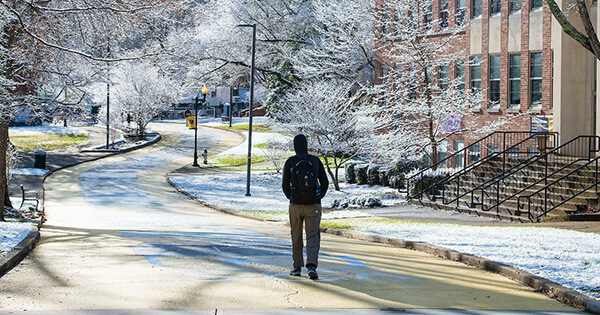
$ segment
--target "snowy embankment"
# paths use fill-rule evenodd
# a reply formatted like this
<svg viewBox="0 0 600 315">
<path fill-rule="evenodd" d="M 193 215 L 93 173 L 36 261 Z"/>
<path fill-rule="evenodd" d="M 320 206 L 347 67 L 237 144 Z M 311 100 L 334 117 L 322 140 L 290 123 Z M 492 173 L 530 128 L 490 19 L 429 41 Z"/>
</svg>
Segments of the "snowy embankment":
<svg viewBox="0 0 600 315">
<path fill-rule="evenodd" d="M 506 227 L 472 226 L 449 224 L 438 224 L 410 222 L 380 222 L 344 222 L 351 225 L 355 231 L 401 239 L 424 242 L 471 254 L 519 268 L 590 296 L 596 299 L 600 299 L 600 235 L 597 234 L 543 227 Z"/>
<path fill-rule="evenodd" d="M 24 239 L 25 239 L 31 230 L 31 223 L 8 222 L 4 222 L 0 221 L 0 259 L 6 255 L 17 245 Z"/>
</svg>

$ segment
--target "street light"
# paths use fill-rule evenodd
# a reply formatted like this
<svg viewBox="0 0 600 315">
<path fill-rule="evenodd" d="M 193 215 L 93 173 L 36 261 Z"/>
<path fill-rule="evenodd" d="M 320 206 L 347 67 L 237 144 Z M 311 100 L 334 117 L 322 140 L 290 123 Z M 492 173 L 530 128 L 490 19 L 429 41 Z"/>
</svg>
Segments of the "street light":
<svg viewBox="0 0 600 315">
<path fill-rule="evenodd" d="M 192 165 L 192 166 L 197 167 L 201 166 L 198 164 L 197 143 L 197 132 L 198 120 L 197 122 L 198 116 L 198 100 L 199 94 L 203 94 L 203 103 L 205 103 L 206 98 L 206 94 L 207 96 L 209 90 L 206 85 L 204 85 L 196 96 L 195 99 L 195 124 L 194 128 L 195 130 L 194 161 Z"/>
<path fill-rule="evenodd" d="M 251 27 L 253 30 L 252 42 L 251 67 L 251 73 L 250 80 L 251 78 L 249 109 L 249 122 L 248 145 L 247 170 L 247 183 L 246 196 L 251 196 L 250 191 L 250 182 L 251 166 L 252 128 L 253 109 L 254 91 L 254 84 L 255 62 L 256 33 L 256 24 L 242 24 L 237 27 Z"/>
</svg>

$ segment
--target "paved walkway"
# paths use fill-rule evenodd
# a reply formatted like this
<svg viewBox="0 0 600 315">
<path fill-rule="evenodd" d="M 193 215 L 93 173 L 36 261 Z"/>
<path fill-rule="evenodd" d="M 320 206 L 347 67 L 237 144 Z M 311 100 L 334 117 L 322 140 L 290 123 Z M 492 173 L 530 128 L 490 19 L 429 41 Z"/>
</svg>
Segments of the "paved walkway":
<svg viewBox="0 0 600 315">
<path fill-rule="evenodd" d="M 77 128 L 85 130 L 89 133 L 88 140 L 79 144 L 58 149 L 57 150 L 47 151 L 46 160 L 46 169 L 52 172 L 67 167 L 103 158 L 117 154 L 114 152 L 84 152 L 83 150 L 91 148 L 105 143 L 106 129 L 101 127 L 79 127 Z M 45 178 L 41 176 L 13 175 L 9 183 L 10 185 L 9 190 L 11 198 L 13 201 L 13 206 L 19 206 L 20 203 L 21 193 L 19 186 L 23 185 L 26 190 L 34 190 L 38 192 L 38 196 L 43 200 L 44 195 L 43 182 Z M 34 168 L 34 152 L 19 152 L 20 157 L 16 168 Z"/>
</svg>

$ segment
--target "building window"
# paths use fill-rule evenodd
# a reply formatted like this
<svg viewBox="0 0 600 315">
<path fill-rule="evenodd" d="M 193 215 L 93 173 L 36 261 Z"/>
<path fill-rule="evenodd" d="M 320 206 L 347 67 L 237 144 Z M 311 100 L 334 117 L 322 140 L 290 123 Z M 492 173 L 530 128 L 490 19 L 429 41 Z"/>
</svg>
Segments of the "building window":
<svg viewBox="0 0 600 315">
<path fill-rule="evenodd" d="M 482 0 L 471 0 L 472 2 L 471 10 L 472 12 L 471 17 L 474 18 L 481 16 L 482 12 Z"/>
<path fill-rule="evenodd" d="M 463 91 L 464 91 L 465 87 L 465 67 L 464 62 L 460 61 L 457 61 L 456 66 L 455 72 L 457 81 L 458 81 L 457 88 L 458 90 Z"/>
<path fill-rule="evenodd" d="M 499 14 L 501 11 L 501 0 L 490 0 L 490 15 Z"/>
<path fill-rule="evenodd" d="M 500 150 L 500 146 L 495 144 L 488 144 L 487 147 L 487 156 L 495 156 L 499 155 Z"/>
<path fill-rule="evenodd" d="M 532 52 L 530 55 L 530 68 L 531 66 L 530 75 L 530 87 L 531 107 L 541 107 L 542 99 L 542 71 L 543 67 L 542 52 Z"/>
<path fill-rule="evenodd" d="M 471 57 L 470 76 L 471 74 L 471 90 L 475 93 L 477 93 L 481 91 L 481 56 L 477 55 L 475 55 Z"/>
<path fill-rule="evenodd" d="M 465 15 L 466 9 L 465 0 L 456 0 L 456 23 L 459 25 L 463 25 L 465 21 Z"/>
<path fill-rule="evenodd" d="M 448 6 L 448 0 L 439 0 L 439 10 L 440 28 L 443 29 L 448 27 L 448 19 L 449 15 Z"/>
<path fill-rule="evenodd" d="M 408 99 L 413 100 L 417 99 L 417 88 L 416 83 L 414 80 L 410 80 L 407 85 L 407 91 L 408 89 L 407 95 Z M 409 77 L 418 75 L 417 72 L 416 65 L 414 64 L 410 64 L 407 72 Z"/>
<path fill-rule="evenodd" d="M 401 7 L 399 6 L 395 9 L 394 16 L 394 31 L 396 36 L 399 36 L 401 33 L 402 20 L 407 17 L 407 16 L 406 12 L 403 12 Z"/>
<path fill-rule="evenodd" d="M 493 54 L 489 56 L 489 80 L 490 100 L 493 106 L 499 105 L 500 99 L 500 54 Z"/>
<path fill-rule="evenodd" d="M 538 8 L 541 8 L 543 5 L 544 0 L 532 0 L 531 3 L 531 10 L 534 10 Z"/>
<path fill-rule="evenodd" d="M 474 163 L 480 160 L 481 154 L 480 148 L 480 144 L 472 144 L 468 150 L 469 164 L 469 165 Z"/>
<path fill-rule="evenodd" d="M 521 11 L 521 0 L 510 0 L 509 7 L 510 5 L 509 11 L 510 9 L 510 13 L 514 13 L 519 11 L 520 9 Z"/>
<path fill-rule="evenodd" d="M 520 107 L 521 101 L 520 92 L 521 88 L 521 84 L 520 80 L 521 72 L 520 68 L 521 66 L 521 57 L 520 53 L 509 54 L 509 73 L 510 107 Z"/>
<path fill-rule="evenodd" d="M 389 71 L 389 66 L 387 65 L 382 65 L 381 68 L 381 77 L 382 81 L 386 81 L 388 77 Z"/>
<path fill-rule="evenodd" d="M 438 85 L 441 91 L 448 89 L 448 66 L 446 65 L 442 65 L 444 66 L 440 66 L 438 72 Z"/>
<path fill-rule="evenodd" d="M 447 149 L 448 143 L 447 145 L 447 140 L 443 140 L 443 141 L 438 142 L 438 161 L 442 163 L 439 164 L 440 167 L 447 167 L 447 160 L 445 160 L 447 157 Z"/>
<path fill-rule="evenodd" d="M 429 30 L 431 29 L 432 19 L 432 1 L 427 1 L 427 4 L 424 10 L 424 18 L 423 16 L 424 28 L 425 30 Z"/>
<path fill-rule="evenodd" d="M 465 167 L 464 162 L 465 153 L 464 152 L 461 154 L 456 154 L 454 160 L 454 167 L 457 168 L 463 168 Z M 464 149 L 464 140 L 455 140 L 454 143 L 454 152 L 456 153 Z"/>
<path fill-rule="evenodd" d="M 381 19 L 381 32 L 382 38 L 387 39 L 389 30 L 388 28 L 389 18 L 389 7 L 386 3 L 382 8 Z"/>
</svg>

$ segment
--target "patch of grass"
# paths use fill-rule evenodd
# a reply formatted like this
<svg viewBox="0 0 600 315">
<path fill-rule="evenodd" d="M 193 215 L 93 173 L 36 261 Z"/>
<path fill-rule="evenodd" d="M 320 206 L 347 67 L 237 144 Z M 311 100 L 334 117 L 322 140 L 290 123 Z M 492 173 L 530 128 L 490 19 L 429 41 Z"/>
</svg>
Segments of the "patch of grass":
<svg viewBox="0 0 600 315">
<path fill-rule="evenodd" d="M 344 223 L 336 221 L 322 221 L 321 223 L 321 227 L 330 229 L 345 230 L 350 230 L 354 228 L 356 226 L 346 223 Z"/>
<path fill-rule="evenodd" d="M 44 135 L 21 136 L 14 136 L 9 138 L 17 150 L 28 152 L 32 152 L 38 149 L 43 149 L 47 151 L 78 144 L 88 140 L 88 135 L 86 134 L 69 135 L 57 134 L 42 134 Z"/>
<path fill-rule="evenodd" d="M 232 125 L 232 127 L 226 126 L 218 126 L 218 128 L 230 130 L 244 131 L 248 131 L 249 129 L 249 124 L 234 124 L 236 125 Z M 253 124 L 253 131 L 262 132 L 267 132 L 272 131 L 272 129 L 270 125 L 264 124 Z"/>
<path fill-rule="evenodd" d="M 222 167 L 238 166 L 247 165 L 247 155 L 229 154 L 231 155 L 220 155 L 210 159 L 212 164 Z M 268 157 L 264 156 L 257 156 L 253 155 L 250 163 L 256 163 L 268 161 Z"/>
<path fill-rule="evenodd" d="M 288 213 L 284 211 L 266 211 L 246 210 L 239 210 L 241 211 L 237 211 L 237 212 L 263 218 L 273 220 L 278 220 L 283 221 L 288 220 Z"/>
</svg>

